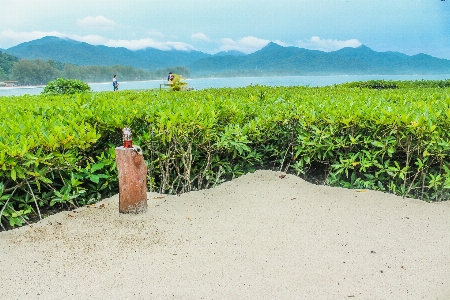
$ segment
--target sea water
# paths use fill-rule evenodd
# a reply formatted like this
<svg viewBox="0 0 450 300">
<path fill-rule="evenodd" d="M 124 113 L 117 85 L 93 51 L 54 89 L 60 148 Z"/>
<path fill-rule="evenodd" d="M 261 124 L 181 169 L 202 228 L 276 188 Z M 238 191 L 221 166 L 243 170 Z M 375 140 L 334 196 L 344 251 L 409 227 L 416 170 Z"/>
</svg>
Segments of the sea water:
<svg viewBox="0 0 450 300">
<path fill-rule="evenodd" d="M 244 77 L 222 78 L 199 78 L 186 80 L 190 88 L 197 90 L 210 88 L 235 87 L 245 87 L 251 85 L 282 86 L 325 86 L 356 81 L 379 80 L 443 80 L 450 79 L 450 74 L 439 74 L 435 75 L 339 75 L 317 76 L 289 76 L 267 77 Z M 0 87 L 0 96 L 39 95 L 43 90 L 44 86 L 28 86 L 24 87 Z M 147 81 L 138 81 L 120 82 L 119 90 L 159 89 L 164 80 L 151 80 Z M 112 82 L 104 83 L 88 83 L 94 92 L 113 91 Z"/>
</svg>

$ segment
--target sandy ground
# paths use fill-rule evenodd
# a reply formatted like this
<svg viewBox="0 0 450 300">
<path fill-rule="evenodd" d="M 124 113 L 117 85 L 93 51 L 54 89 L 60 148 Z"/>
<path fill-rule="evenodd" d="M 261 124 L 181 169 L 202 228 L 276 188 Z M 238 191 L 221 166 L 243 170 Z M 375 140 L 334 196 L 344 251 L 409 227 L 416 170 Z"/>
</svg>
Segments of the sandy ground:
<svg viewBox="0 0 450 300">
<path fill-rule="evenodd" d="M 450 300 L 450 202 L 428 203 L 377 192 L 351 190 L 312 185 L 292 175 L 279 179 L 279 172 L 259 171 L 221 185 L 217 188 L 175 196 L 148 194 L 149 210 L 141 215 L 118 214 L 118 196 L 102 201 L 94 207 L 86 207 L 52 216 L 34 225 L 0 233 L 0 299 L 443 299 Z"/>
</svg>

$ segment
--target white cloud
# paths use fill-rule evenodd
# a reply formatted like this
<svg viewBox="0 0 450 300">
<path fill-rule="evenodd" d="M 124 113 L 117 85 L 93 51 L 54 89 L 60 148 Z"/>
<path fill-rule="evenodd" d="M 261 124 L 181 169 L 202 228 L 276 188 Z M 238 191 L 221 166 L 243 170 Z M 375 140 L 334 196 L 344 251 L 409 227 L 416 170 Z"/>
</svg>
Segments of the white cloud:
<svg viewBox="0 0 450 300">
<path fill-rule="evenodd" d="M 112 30 L 117 24 L 113 21 L 110 20 L 103 16 L 99 16 L 93 17 L 89 16 L 82 19 L 77 19 L 77 25 L 84 28 L 88 29 L 107 30 Z"/>
<path fill-rule="evenodd" d="M 65 37 L 78 41 L 83 42 L 94 45 L 103 45 L 109 40 L 99 35 L 88 35 L 84 36 L 72 35 L 66 35 Z"/>
<path fill-rule="evenodd" d="M 42 38 L 46 36 L 54 36 L 62 38 L 68 38 L 76 41 L 85 42 L 94 45 L 104 45 L 112 47 L 123 47 L 132 50 L 144 49 L 145 48 L 150 47 L 162 50 L 172 50 L 172 49 L 184 51 L 196 50 L 193 46 L 186 43 L 180 42 L 165 41 L 165 42 L 156 41 L 150 38 L 130 40 L 116 40 L 110 39 L 97 35 L 85 35 L 85 36 L 66 34 L 56 31 L 42 32 L 44 31 L 21 32 L 16 32 L 11 30 L 8 30 L 0 32 L 0 44 L 14 46 L 21 43 Z"/>
<path fill-rule="evenodd" d="M 307 40 L 301 40 L 297 41 L 297 46 L 300 47 L 309 49 L 314 50 L 319 50 L 328 52 L 338 50 L 345 47 L 353 47 L 353 48 L 363 45 L 357 39 L 353 39 L 342 41 L 334 39 L 322 39 L 318 36 L 314 36 Z"/>
<path fill-rule="evenodd" d="M 112 47 L 124 47 L 133 50 L 143 49 L 149 47 L 158 49 L 163 50 L 171 50 L 176 49 L 174 50 L 188 51 L 195 50 L 193 46 L 182 42 L 170 42 L 172 41 L 162 42 L 156 41 L 150 38 L 144 38 L 146 39 L 130 40 L 108 40 L 104 45 Z"/>
<path fill-rule="evenodd" d="M 95 45 L 100 45 L 105 43 L 109 40 L 101 36 L 95 35 L 88 35 L 84 36 L 74 35 L 67 34 L 56 31 L 40 31 L 22 32 L 18 32 L 10 30 L 7 30 L 0 32 L 0 39 L 1 43 L 9 45 L 14 46 L 21 43 L 30 41 L 42 38 L 46 36 L 53 36 L 61 38 L 66 38 Z"/>
<path fill-rule="evenodd" d="M 210 41 L 210 38 L 204 34 L 202 33 L 193 33 L 195 34 L 191 34 L 191 38 L 192 40 L 203 41 Z"/>
<path fill-rule="evenodd" d="M 226 51 L 235 50 L 243 52 L 248 54 L 256 51 L 267 45 L 270 41 L 269 40 L 261 39 L 252 36 L 248 36 L 240 39 L 236 41 L 230 38 L 225 38 L 221 39 L 220 51 Z"/>
</svg>

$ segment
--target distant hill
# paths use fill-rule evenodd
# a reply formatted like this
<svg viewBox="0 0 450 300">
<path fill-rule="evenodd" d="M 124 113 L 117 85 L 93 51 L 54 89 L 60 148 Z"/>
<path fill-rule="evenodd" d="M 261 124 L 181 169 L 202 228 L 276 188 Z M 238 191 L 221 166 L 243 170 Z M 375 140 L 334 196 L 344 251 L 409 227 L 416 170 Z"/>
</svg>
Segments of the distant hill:
<svg viewBox="0 0 450 300">
<path fill-rule="evenodd" d="M 251 54 L 241 57 L 219 57 L 205 58 L 197 61 L 190 65 L 191 70 L 195 70 L 198 72 L 214 72 L 247 71 L 252 70 L 255 74 L 260 73 L 268 73 L 278 75 L 307 74 L 342 73 L 346 74 L 356 72 L 365 72 L 369 66 L 363 62 L 343 57 L 338 60 L 334 59 L 329 59 L 329 54 L 321 51 L 310 50 L 294 47 L 283 47 L 274 43 L 269 43 L 267 46 Z"/>
<path fill-rule="evenodd" d="M 120 47 L 95 46 L 82 42 L 75 41 L 70 39 L 63 39 L 56 37 L 45 37 L 40 39 L 22 43 L 14 47 L 7 49 L 6 53 L 22 58 L 33 59 L 39 58 L 47 60 L 51 59 L 55 61 L 80 65 L 88 65 L 111 66 L 118 64 L 135 67 L 135 68 L 150 69 L 164 68 L 170 66 L 177 66 L 189 64 L 197 60 L 212 55 L 196 51 L 164 51 L 152 48 L 148 48 L 143 50 L 133 51 Z"/>
<path fill-rule="evenodd" d="M 95 46 L 82 42 L 54 37 L 45 37 L 38 40 L 27 42 L 5 50 L 8 54 L 27 59 L 41 58 L 46 60 L 51 59 L 58 62 L 80 65 L 91 65 L 112 66 L 118 64 L 148 70 L 162 69 L 167 67 L 176 66 L 189 67 L 192 76 L 216 76 L 225 75 L 229 76 L 246 75 L 258 76 L 269 75 L 317 75 L 340 74 L 450 74 L 450 60 L 436 58 L 425 54 L 421 54 L 410 56 L 396 52 L 377 52 L 363 45 L 356 48 L 345 48 L 331 52 L 326 52 L 295 47 L 284 47 L 272 42 L 254 53 L 246 54 L 236 51 L 220 52 L 214 55 L 209 54 L 198 51 L 180 51 L 176 50 L 166 51 L 150 48 L 134 51 L 119 47 Z"/>
<path fill-rule="evenodd" d="M 188 66 L 192 72 L 207 74 L 225 72 L 243 72 L 248 73 L 251 69 L 253 74 L 296 75 L 354 74 L 417 74 L 450 73 L 450 60 L 441 59 L 422 54 L 411 56 L 396 52 L 377 52 L 363 45 L 356 48 L 345 48 L 332 52 L 326 52 L 314 50 L 309 50 L 296 47 L 283 47 L 274 43 L 270 43 L 260 50 L 245 56 L 234 56 L 210 57 L 201 59 Z"/>
<path fill-rule="evenodd" d="M 3 71 L 3 72 L 8 74 L 14 63 L 20 59 L 14 56 L 10 55 L 9 55 L 1 51 L 0 52 L 0 67 Z"/>
<path fill-rule="evenodd" d="M 331 53 L 338 59 L 343 56 L 349 59 L 363 61 L 369 66 L 369 70 L 373 73 L 384 74 L 400 74 L 417 73 L 421 74 L 436 73 L 449 73 L 450 69 L 450 60 L 436 58 L 425 54 L 419 54 L 411 56 L 397 52 L 377 52 L 363 45 L 356 48 L 344 48 Z"/>
<path fill-rule="evenodd" d="M 245 56 L 246 54 L 242 52 L 234 50 L 229 50 L 231 51 L 222 51 L 215 54 L 213 55 L 216 56 Z"/>
</svg>

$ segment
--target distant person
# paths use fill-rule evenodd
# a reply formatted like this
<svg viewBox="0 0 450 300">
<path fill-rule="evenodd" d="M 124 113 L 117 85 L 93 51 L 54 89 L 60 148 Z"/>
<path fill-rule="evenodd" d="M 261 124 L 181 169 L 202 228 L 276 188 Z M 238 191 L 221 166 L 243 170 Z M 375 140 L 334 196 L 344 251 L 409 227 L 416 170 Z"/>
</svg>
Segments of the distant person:
<svg viewBox="0 0 450 300">
<path fill-rule="evenodd" d="M 117 91 L 118 89 L 119 84 L 117 80 L 116 75 L 113 76 L 113 80 L 112 84 L 113 82 L 113 87 L 114 91 Z"/>
<path fill-rule="evenodd" d="M 174 76 L 171 71 L 168 76 L 168 79 L 166 79 L 170 82 L 172 82 L 174 78 Z"/>
</svg>

